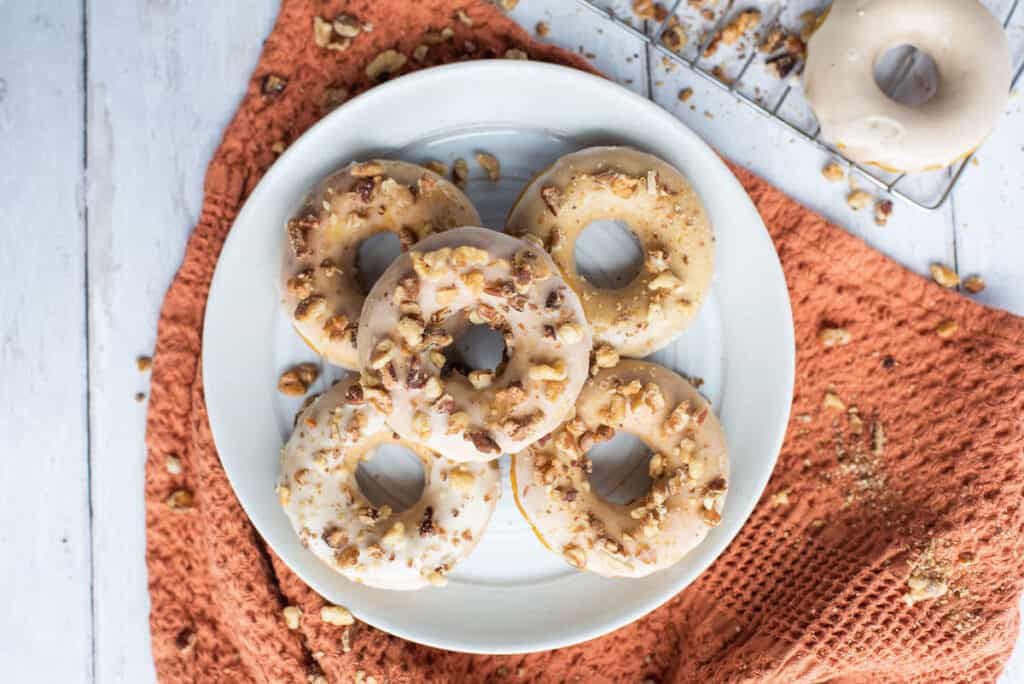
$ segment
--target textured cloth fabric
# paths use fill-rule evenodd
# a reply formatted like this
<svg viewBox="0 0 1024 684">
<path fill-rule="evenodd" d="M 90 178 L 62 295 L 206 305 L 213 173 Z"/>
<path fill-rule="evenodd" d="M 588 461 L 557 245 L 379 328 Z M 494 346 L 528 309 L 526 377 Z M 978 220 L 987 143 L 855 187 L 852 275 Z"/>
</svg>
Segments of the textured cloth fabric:
<svg viewBox="0 0 1024 684">
<path fill-rule="evenodd" d="M 791 424 L 771 484 L 749 521 L 720 559 L 692 585 L 654 612 L 615 633 L 574 647 L 523 656 L 478 656 L 440 651 L 403 641 L 361 623 L 342 628 L 320 621 L 321 599 L 285 567 L 256 534 L 236 500 L 216 454 L 205 412 L 199 362 L 204 305 L 220 247 L 244 199 L 274 158 L 273 143 L 294 139 L 321 116 L 342 88 L 353 95 L 371 86 L 364 69 L 383 49 L 412 53 L 425 31 L 450 27 L 455 36 L 432 48 L 423 64 L 410 60 L 402 70 L 522 49 L 535 58 L 587 68 L 577 56 L 536 43 L 491 5 L 467 0 L 285 1 L 244 99 L 208 169 L 202 214 L 161 311 L 147 426 L 146 505 L 152 644 L 157 673 L 162 682 L 339 682 L 375 678 L 377 682 L 583 681 L 588 682 L 914 682 L 993 681 L 1015 642 L 1022 577 L 1022 503 L 1024 499 L 1024 322 L 981 306 L 908 272 L 742 169 L 734 169 L 765 219 L 783 263 L 793 307 L 797 344 L 797 377 Z M 343 11 L 375 26 L 344 51 L 323 50 L 313 43 L 313 15 L 333 18 Z M 853 338 L 845 345 L 826 347 L 817 339 L 822 326 L 842 326 Z M 281 609 L 292 604 L 304 612 L 299 630 L 288 629 Z M 269 73 L 288 80 L 283 91 L 267 96 L 260 87 Z M 944 595 L 908 605 L 909 580 L 920 592 Z M 944 338 L 935 329 L 948 320 L 959 326 Z M 472 18 L 472 27 L 454 17 L 461 8 Z"/>
</svg>

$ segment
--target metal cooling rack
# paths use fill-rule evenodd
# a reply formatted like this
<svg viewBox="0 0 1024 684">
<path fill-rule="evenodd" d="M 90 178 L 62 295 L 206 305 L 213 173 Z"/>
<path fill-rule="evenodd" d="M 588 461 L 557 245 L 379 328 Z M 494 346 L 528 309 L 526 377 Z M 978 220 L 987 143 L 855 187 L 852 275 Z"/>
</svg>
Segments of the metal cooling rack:
<svg viewBox="0 0 1024 684">
<path fill-rule="evenodd" d="M 762 115 L 777 122 L 799 137 L 834 157 L 850 170 L 856 170 L 860 176 L 892 196 L 922 210 L 937 210 L 947 201 L 974 155 L 974 151 L 956 165 L 942 171 L 943 181 L 930 196 L 939 198 L 930 202 L 912 195 L 906 188 L 923 174 L 886 174 L 878 169 L 865 167 L 848 158 L 820 138 L 820 126 L 811 116 L 806 127 L 783 117 L 780 113 L 793 91 L 800 89 L 791 83 L 792 74 L 780 82 L 785 83 L 782 91 L 771 104 L 766 104 L 763 98 L 741 90 L 741 85 L 760 54 L 763 62 L 766 55 L 751 46 L 738 72 L 724 79 L 718 70 L 707 68 L 709 60 L 703 56 L 705 49 L 731 18 L 733 13 L 727 10 L 716 18 L 697 45 L 691 58 L 667 48 L 661 39 L 676 13 L 686 4 L 686 0 L 675 0 L 667 16 L 651 34 L 630 24 L 609 7 L 603 7 L 594 0 L 575 0 L 581 5 L 649 46 L 676 64 L 684 67 L 733 96 Z M 912 58 L 900 63 L 892 82 L 899 83 L 910 71 L 914 63 Z M 1003 20 L 1004 29 L 1008 27 L 1021 4 L 1021 0 L 1013 0 Z M 1016 86 L 1024 71 L 1024 61 L 1015 68 L 1010 90 Z M 762 23 L 769 28 L 779 24 L 780 16 L 776 15 L 771 21 Z M 798 93 L 796 97 L 802 100 L 802 94 Z M 809 107 L 803 102 L 803 106 L 809 111 Z"/>
</svg>

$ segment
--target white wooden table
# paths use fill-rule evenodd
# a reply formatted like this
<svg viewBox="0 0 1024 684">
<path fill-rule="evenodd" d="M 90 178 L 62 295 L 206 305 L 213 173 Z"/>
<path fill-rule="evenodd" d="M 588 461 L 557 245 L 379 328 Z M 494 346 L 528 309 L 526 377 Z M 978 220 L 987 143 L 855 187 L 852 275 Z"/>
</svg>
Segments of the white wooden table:
<svg viewBox="0 0 1024 684">
<path fill-rule="evenodd" d="M 159 307 L 199 213 L 204 168 L 239 100 L 277 10 L 276 0 L 243 3 L 120 1 L 0 0 L 0 198 L 4 239 L 0 251 L 0 484 L 0 581 L 7 605 L 0 613 L 0 657 L 6 682 L 145 682 L 154 680 L 149 644 L 143 513 L 144 405 L 133 400 L 149 379 L 135 369 L 134 357 L 152 350 Z M 596 67 L 673 112 L 727 156 L 747 166 L 917 272 L 938 260 L 965 274 L 983 273 L 989 286 L 978 300 L 1024 315 L 1024 120 L 1019 99 L 1011 99 L 1007 115 L 948 204 L 936 213 L 922 213 L 899 204 L 887 228 L 877 228 L 868 213 L 852 214 L 844 203 L 846 184 L 827 184 L 818 173 L 826 157 L 681 69 L 670 73 L 636 41 L 568 1 L 523 0 L 512 15 L 531 31 L 538 20 L 551 22 L 550 42 L 593 53 Z M 1019 647 L 1003 681 L 1024 681 L 1024 649 Z M 692 85 L 695 112 L 677 100 L 679 90 Z"/>
</svg>

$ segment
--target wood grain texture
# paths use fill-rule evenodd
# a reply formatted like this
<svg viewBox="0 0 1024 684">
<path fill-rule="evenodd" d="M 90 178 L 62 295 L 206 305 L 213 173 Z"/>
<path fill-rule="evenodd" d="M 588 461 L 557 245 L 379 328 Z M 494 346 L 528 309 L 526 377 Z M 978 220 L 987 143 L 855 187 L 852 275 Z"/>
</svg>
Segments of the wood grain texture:
<svg viewBox="0 0 1024 684">
<path fill-rule="evenodd" d="M 86 354 L 83 179 L 82 8 L 53 0 L 34 3 L 0 3 L 0 159 L 0 185 L 3 189 L 4 245 L 0 250 L 0 273 L 4 274 L 0 302 L 0 480 L 5 488 L 0 500 L 0 580 L 6 604 L 0 616 L 0 653 L 5 681 L 89 681 L 92 673 L 91 577 L 86 414 Z"/>
<path fill-rule="evenodd" d="M 277 3 L 210 3 L 203 0 L 169 3 L 139 1 L 89 2 L 89 46 L 99 46 L 90 51 L 88 81 L 89 211 L 90 367 L 95 576 L 95 645 L 97 682 L 139 683 L 154 680 L 149 640 L 143 504 L 144 406 L 133 401 L 134 393 L 146 390 L 149 377 L 136 371 L 135 356 L 151 353 L 162 297 L 180 262 L 186 240 L 199 216 L 205 167 L 239 101 L 277 11 Z"/>
</svg>

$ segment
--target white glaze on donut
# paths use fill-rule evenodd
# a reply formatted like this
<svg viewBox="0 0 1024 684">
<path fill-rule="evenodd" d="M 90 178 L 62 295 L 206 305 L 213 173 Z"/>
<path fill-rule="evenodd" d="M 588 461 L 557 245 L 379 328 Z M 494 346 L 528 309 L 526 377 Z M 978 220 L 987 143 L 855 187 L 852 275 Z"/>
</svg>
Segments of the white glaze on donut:
<svg viewBox="0 0 1024 684">
<path fill-rule="evenodd" d="M 298 416 L 295 429 L 281 453 L 281 479 L 278 489 L 279 500 L 304 546 L 326 564 L 353 581 L 380 588 L 408 590 L 445 583 L 445 575 L 475 547 L 489 521 L 501 491 L 500 476 L 496 463 L 457 464 L 421 446 L 396 438 L 385 423 L 381 395 L 365 394 L 355 375 L 351 375 L 316 400 Z M 372 458 L 373 450 L 384 444 L 399 444 L 411 450 L 423 461 L 425 472 L 422 496 L 411 508 L 392 514 L 387 507 L 376 508 L 361 492 L 355 476 L 360 461 Z"/>
<path fill-rule="evenodd" d="M 332 363 L 350 369 L 358 368 L 355 333 L 364 298 L 358 279 L 358 250 L 360 243 L 374 234 L 387 231 L 398 234 L 403 250 L 430 234 L 461 225 L 477 225 L 480 220 L 475 208 L 457 187 L 432 171 L 411 163 L 389 160 L 373 160 L 352 164 L 324 180 L 312 191 L 287 227 L 288 241 L 282 266 L 281 288 L 285 307 L 294 321 L 295 328 L 311 347 Z"/>
<path fill-rule="evenodd" d="M 569 413 L 588 373 L 591 336 L 579 300 L 565 284 L 547 254 L 537 246 L 484 228 L 464 227 L 429 237 L 398 258 L 373 286 L 364 306 L 357 340 L 365 384 L 382 386 L 394 402 L 387 422 L 401 437 L 419 442 L 454 459 L 467 461 L 496 459 L 502 452 L 517 452 L 550 431 Z M 506 360 L 491 379 L 447 371 L 443 351 L 468 323 L 485 324 L 505 334 Z"/>
<path fill-rule="evenodd" d="M 719 521 L 727 487 L 728 465 L 725 437 L 709 405 L 687 381 L 663 367 L 641 361 L 623 361 L 616 367 L 603 370 L 586 384 L 578 399 L 575 418 L 558 427 L 542 447 L 537 445 L 513 457 L 513 489 L 520 509 L 546 547 L 560 554 L 570 565 L 612 577 L 641 577 L 674 564 L 693 549 Z M 612 438 L 617 430 L 624 430 L 643 440 L 653 451 L 650 467 L 652 487 L 644 497 L 626 505 L 612 503 L 591 490 L 588 479 L 590 463 L 585 454 L 594 443 Z"/>
<path fill-rule="evenodd" d="M 532 181 L 513 208 L 506 223 L 506 232 L 518 236 L 534 235 L 542 241 L 570 286 L 580 296 L 596 342 L 608 343 L 624 356 L 645 356 L 666 345 L 687 326 L 697 312 L 712 278 L 713 238 L 711 227 L 699 198 L 681 173 L 659 158 L 625 147 L 594 147 L 566 155 Z M 596 288 L 576 271 L 575 248 L 578 237 L 593 221 L 612 218 L 625 222 L 642 245 L 646 263 L 637 276 L 623 288 L 614 290 Z"/>
<path fill-rule="evenodd" d="M 809 40 L 804 80 L 806 96 L 820 124 L 823 137 L 855 161 L 897 171 L 915 172 L 946 167 L 975 149 L 994 127 L 1005 106 L 1013 73 L 1006 35 L 998 21 L 976 0 L 834 0 L 826 19 Z M 939 73 L 938 91 L 920 107 L 910 107 L 889 98 L 876 84 L 874 73 L 876 62 L 891 48 L 910 44 L 932 57 Z"/>
</svg>

